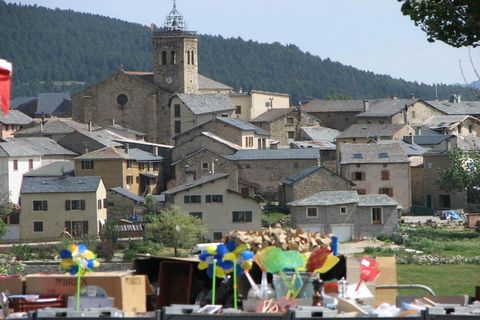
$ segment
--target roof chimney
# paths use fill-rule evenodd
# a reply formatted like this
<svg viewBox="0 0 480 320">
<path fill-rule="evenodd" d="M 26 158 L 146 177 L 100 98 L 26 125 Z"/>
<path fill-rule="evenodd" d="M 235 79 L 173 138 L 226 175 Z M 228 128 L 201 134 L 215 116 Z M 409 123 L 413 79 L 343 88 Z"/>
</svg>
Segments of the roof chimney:
<svg viewBox="0 0 480 320">
<path fill-rule="evenodd" d="M 457 94 L 451 94 L 449 101 L 449 102 L 454 103 L 458 103 L 459 101 L 459 96 L 458 98 Z"/>
<path fill-rule="evenodd" d="M 112 125 L 115 125 L 115 119 L 113 118 L 111 119 Z"/>
<path fill-rule="evenodd" d="M 92 122 L 88 122 L 87 125 L 87 131 L 90 132 L 92 131 Z"/>
<path fill-rule="evenodd" d="M 368 111 L 369 109 L 369 100 L 363 100 L 364 108 L 364 112 Z"/>
<path fill-rule="evenodd" d="M 129 152 L 129 144 L 128 143 L 124 145 L 124 152 L 128 154 Z"/>
</svg>

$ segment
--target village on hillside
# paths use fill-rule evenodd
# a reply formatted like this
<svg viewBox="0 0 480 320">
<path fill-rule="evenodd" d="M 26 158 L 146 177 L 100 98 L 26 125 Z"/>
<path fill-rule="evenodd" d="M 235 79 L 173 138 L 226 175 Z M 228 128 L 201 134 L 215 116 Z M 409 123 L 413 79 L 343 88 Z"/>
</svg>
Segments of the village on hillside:
<svg viewBox="0 0 480 320">
<path fill-rule="evenodd" d="M 152 71 L 119 69 L 115 74 L 76 93 L 42 93 L 35 97 L 16 97 L 10 101 L 10 112 L 0 114 L 0 197 L 5 231 L 0 238 L 0 253 L 30 249 L 30 255 L 52 243 L 57 244 L 100 240 L 98 256 L 107 261 L 115 260 L 116 243 L 122 239 L 126 262 L 135 261 L 130 269 L 148 276 L 144 280 L 152 300 L 142 292 L 140 302 L 128 302 L 124 292 L 118 296 L 126 310 L 143 312 L 177 303 L 188 305 L 215 304 L 215 289 L 208 298 L 194 294 L 193 274 L 197 273 L 195 250 L 215 256 L 214 271 L 220 252 L 217 245 L 231 245 L 232 239 L 240 239 L 259 252 L 267 244 L 304 253 L 323 246 L 332 254 L 337 244 L 346 256 L 350 244 L 367 241 L 374 246 L 368 248 L 383 266 L 381 285 L 397 284 L 396 268 L 403 258 L 383 257 L 385 250 L 376 248 L 390 242 L 388 249 L 408 244 L 408 237 L 415 238 L 415 225 L 426 229 L 446 228 L 476 235 L 480 226 L 480 212 L 475 190 L 448 188 L 438 180 L 452 165 L 452 153 L 478 151 L 480 147 L 480 101 L 465 101 L 454 91 L 449 100 L 427 100 L 412 95 L 408 99 L 391 96 L 380 99 L 330 100 L 313 99 L 293 105 L 288 94 L 230 87 L 199 73 L 198 36 L 190 30 L 174 6 L 162 28 L 152 26 L 151 34 L 154 50 Z M 141 242 L 162 234 L 176 241 L 165 242 L 176 251 L 169 258 L 152 257 L 152 252 L 140 252 Z M 332 319 L 345 310 L 357 315 L 368 309 L 354 304 L 332 308 L 326 295 L 312 305 Z M 353 263 L 333 255 L 343 267 L 331 279 L 350 281 L 360 273 L 347 276 L 345 268 L 358 268 L 365 260 Z M 147 227 L 166 212 L 173 214 L 175 230 Z M 396 293 L 390 288 L 385 295 L 378 294 L 375 305 L 395 302 Z M 480 283 L 472 283 L 467 294 L 480 300 Z M 177 215 L 192 217 L 197 229 L 188 229 Z M 26 279 L 38 290 L 43 286 L 37 274 Z M 202 231 L 193 244 L 179 235 Z M 457 299 L 432 302 L 424 302 L 431 308 L 443 303 L 456 304 Z M 217 305 L 238 309 L 235 304 L 217 301 Z M 297 305 L 282 306 L 278 301 L 277 309 L 294 309 Z M 317 309 L 305 309 L 309 318 L 313 318 Z M 188 298 L 183 298 L 177 287 L 188 290 Z M 270 281 L 275 285 L 284 280 L 274 275 Z M 426 314 L 410 313 L 418 319 L 427 319 Z M 400 229 L 407 221 L 414 221 L 409 229 Z M 308 299 L 309 307 L 315 297 L 315 287 Z M 468 171 L 470 162 L 464 161 L 460 167 Z M 436 257 L 434 248 L 423 257 Z M 346 298 L 339 281 L 340 298 Z M 480 256 L 471 252 L 466 260 Z M 287 288 L 287 298 L 296 296 Z M 366 254 L 365 248 L 352 253 Z M 414 273 L 408 280 L 416 282 Z"/>
</svg>

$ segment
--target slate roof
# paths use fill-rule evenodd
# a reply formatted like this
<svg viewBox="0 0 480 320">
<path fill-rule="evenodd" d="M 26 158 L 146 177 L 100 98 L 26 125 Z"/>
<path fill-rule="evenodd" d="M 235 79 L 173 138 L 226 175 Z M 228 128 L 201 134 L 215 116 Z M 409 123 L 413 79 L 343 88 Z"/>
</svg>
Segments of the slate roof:
<svg viewBox="0 0 480 320">
<path fill-rule="evenodd" d="M 319 153 L 318 149 L 243 149 L 238 151 L 232 155 L 225 155 L 224 158 L 235 161 L 238 160 L 266 160 L 299 159 L 297 160 L 306 159 L 319 159 Z"/>
<path fill-rule="evenodd" d="M 229 94 L 218 94 L 206 93 L 204 94 L 177 94 L 178 98 L 195 114 L 197 115 L 216 112 L 227 111 L 235 109 L 228 95 Z"/>
<path fill-rule="evenodd" d="M 127 154 L 123 149 L 119 149 L 115 147 L 106 147 L 88 153 L 75 158 L 75 160 L 112 160 L 119 159 L 130 160 L 134 160 L 138 162 L 155 162 L 162 161 L 164 157 L 156 156 L 151 153 L 138 149 L 134 148 L 130 148 Z"/>
<path fill-rule="evenodd" d="M 120 141 L 123 141 L 123 137 L 107 130 L 104 130 L 100 131 L 96 131 L 90 132 L 86 131 L 80 132 L 80 133 L 101 144 L 107 147 L 108 146 L 122 146 L 122 142 L 121 144 Z"/>
<path fill-rule="evenodd" d="M 405 141 L 401 140 L 380 140 L 375 143 L 380 144 L 389 144 L 396 143 L 400 145 L 407 155 L 408 156 L 419 156 L 430 150 L 430 148 L 426 148 L 419 145 L 415 144 L 406 143 Z"/>
<path fill-rule="evenodd" d="M 0 123 L 7 125 L 17 124 L 18 125 L 25 125 L 30 124 L 33 120 L 33 119 L 25 114 L 18 110 L 10 110 L 9 114 L 7 116 L 2 112 L 0 112 Z"/>
<path fill-rule="evenodd" d="M 18 138 L 3 142 L 0 143 L 0 156 L 9 157 L 7 156 L 14 157 L 38 156 L 61 155 L 70 155 L 74 156 L 76 153 L 64 148 L 54 141 L 48 138 L 40 137 L 30 137 L 28 138 Z"/>
<path fill-rule="evenodd" d="M 356 117 L 389 117 L 394 115 L 402 111 L 406 107 L 404 106 L 409 106 L 413 104 L 419 100 L 415 99 L 381 99 L 377 100 L 369 101 L 369 109 L 361 114 L 356 115 Z"/>
<path fill-rule="evenodd" d="M 296 174 L 286 178 L 285 179 L 282 183 L 289 185 L 291 185 L 299 181 L 300 181 L 314 173 L 319 171 L 320 170 L 325 170 L 331 174 L 351 183 L 352 182 L 348 180 L 334 172 L 324 167 L 318 166 L 313 166 L 303 170 Z"/>
<path fill-rule="evenodd" d="M 235 150 L 241 150 L 242 148 L 241 146 L 222 138 L 210 132 L 202 132 L 201 134 L 207 137 L 223 144 Z"/>
<path fill-rule="evenodd" d="M 26 103 L 28 103 L 34 100 L 38 100 L 37 99 L 36 97 L 16 97 L 10 101 L 11 108 L 14 109 Z"/>
<path fill-rule="evenodd" d="M 139 203 L 144 201 L 144 198 L 133 193 L 128 190 L 121 187 L 113 187 L 115 188 L 111 188 L 110 190 L 123 196 Z"/>
<path fill-rule="evenodd" d="M 102 177 L 97 176 L 93 176 L 71 177 L 67 176 L 65 177 L 24 177 L 23 179 L 20 194 L 45 193 L 73 193 L 96 192 Z"/>
<path fill-rule="evenodd" d="M 183 184 L 167 190 L 161 193 L 163 194 L 170 195 L 175 194 L 182 191 L 188 190 L 195 187 L 200 186 L 207 183 L 229 176 L 229 174 L 225 173 L 217 173 L 212 175 L 204 176 L 189 183 Z"/>
<path fill-rule="evenodd" d="M 466 101 L 456 102 L 442 101 L 434 100 L 432 101 L 424 101 L 425 103 L 446 114 L 453 115 L 480 115 L 480 101 Z"/>
<path fill-rule="evenodd" d="M 353 124 L 338 135 L 337 138 L 367 138 L 384 137 L 388 137 L 392 136 L 407 125 L 405 124 Z"/>
<path fill-rule="evenodd" d="M 198 90 L 233 90 L 233 88 L 202 75 L 198 73 Z M 127 75 L 139 78 L 153 85 L 153 72 L 131 71 L 122 71 Z"/>
<path fill-rule="evenodd" d="M 320 140 L 325 141 L 334 142 L 336 138 L 340 133 L 340 131 L 333 129 L 325 127 L 319 126 L 310 126 L 308 127 L 301 127 L 301 130 L 312 140 Z"/>
<path fill-rule="evenodd" d="M 48 115 L 60 114 L 64 114 L 68 113 L 68 104 L 64 102 L 70 102 L 70 93 L 66 92 L 60 93 L 39 93 L 38 98 L 38 103 L 37 110 L 35 113 L 39 115 L 43 114 Z"/>
<path fill-rule="evenodd" d="M 33 126 L 20 129 L 15 134 L 15 136 L 38 135 L 39 134 L 67 134 L 74 131 L 87 131 L 87 124 L 85 124 L 68 119 L 47 119 L 45 123 L 42 127 L 37 123 Z M 92 131 L 97 127 L 92 126 Z"/>
<path fill-rule="evenodd" d="M 293 108 L 273 108 L 259 115 L 253 119 L 250 121 L 254 123 L 257 122 L 271 122 L 292 112 L 297 111 Z"/>
<path fill-rule="evenodd" d="M 407 155 L 403 149 L 398 143 L 388 144 L 378 144 L 374 143 L 366 144 L 352 144 L 346 143 L 340 145 L 341 164 L 366 163 L 408 163 L 409 161 Z"/>
<path fill-rule="evenodd" d="M 306 141 L 294 141 L 290 142 L 290 144 L 291 148 L 304 149 L 311 148 L 309 149 L 330 150 L 336 150 L 336 144 L 333 143 L 328 141 L 313 140 L 310 140 Z"/>
<path fill-rule="evenodd" d="M 423 135 L 407 136 L 402 139 L 408 143 L 411 143 L 413 138 L 414 143 L 421 146 L 424 145 L 437 145 L 448 139 L 452 137 L 452 135 L 444 134 L 438 134 L 434 135 Z"/>
<path fill-rule="evenodd" d="M 387 195 L 383 194 L 369 194 L 367 195 L 359 195 L 358 197 L 359 199 L 358 206 L 368 206 L 366 207 L 375 206 L 397 206 L 399 205 L 397 201 Z"/>
<path fill-rule="evenodd" d="M 356 191 L 323 191 L 300 200 L 294 201 L 287 204 L 287 205 L 292 206 L 325 206 L 355 203 L 359 203 L 359 196 Z"/>
<path fill-rule="evenodd" d="M 364 112 L 364 100 L 312 100 L 306 104 L 301 107 L 303 112 Z"/>
<path fill-rule="evenodd" d="M 460 123 L 467 119 L 468 118 L 475 119 L 476 122 L 480 121 L 476 119 L 467 115 L 444 115 L 440 116 L 433 116 L 425 120 L 424 125 L 433 130 L 438 129 L 450 129 L 455 127 Z"/>
<path fill-rule="evenodd" d="M 233 90 L 233 88 L 229 86 L 209 78 L 200 74 L 198 74 L 198 89 L 201 90 Z"/>
<path fill-rule="evenodd" d="M 261 135 L 270 136 L 269 132 L 250 123 L 239 119 L 228 117 L 216 117 L 217 120 L 226 124 L 230 125 L 243 131 L 254 131 L 256 134 Z"/>
<path fill-rule="evenodd" d="M 109 125 L 95 130 L 95 131 L 112 129 L 112 130 L 120 132 L 124 132 L 132 135 L 141 136 L 143 137 L 146 136 L 146 133 L 130 129 L 124 127 L 117 124 L 112 124 L 114 125 Z"/>
<path fill-rule="evenodd" d="M 43 166 L 34 170 L 32 170 L 24 174 L 24 177 L 51 177 L 69 175 L 74 175 L 74 161 L 56 161 Z"/>
</svg>

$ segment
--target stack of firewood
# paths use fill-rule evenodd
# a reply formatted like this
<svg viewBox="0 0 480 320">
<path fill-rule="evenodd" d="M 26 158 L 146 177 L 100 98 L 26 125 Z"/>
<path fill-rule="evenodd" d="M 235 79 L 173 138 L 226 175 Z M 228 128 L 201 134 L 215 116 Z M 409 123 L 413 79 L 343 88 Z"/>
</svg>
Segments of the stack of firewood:
<svg viewBox="0 0 480 320">
<path fill-rule="evenodd" d="M 317 232 L 305 232 L 300 229 L 295 229 L 275 227 L 271 227 L 255 231 L 231 231 L 228 237 L 230 239 L 237 240 L 244 243 L 249 244 L 251 248 L 254 252 L 265 247 L 274 246 L 281 248 L 284 250 L 297 250 L 301 252 L 310 252 L 321 246 L 326 246 L 330 245 L 331 240 L 329 236 L 321 234 Z"/>
</svg>

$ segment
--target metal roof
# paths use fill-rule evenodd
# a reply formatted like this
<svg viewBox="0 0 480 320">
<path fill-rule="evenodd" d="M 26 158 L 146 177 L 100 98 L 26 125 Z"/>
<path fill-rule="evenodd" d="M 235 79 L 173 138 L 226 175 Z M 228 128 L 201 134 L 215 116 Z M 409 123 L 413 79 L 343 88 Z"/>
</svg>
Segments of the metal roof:
<svg viewBox="0 0 480 320">
<path fill-rule="evenodd" d="M 226 173 L 216 173 L 216 174 L 205 176 L 188 183 L 180 185 L 162 192 L 162 194 L 170 195 L 196 187 L 222 178 L 225 178 L 230 175 Z"/>
<path fill-rule="evenodd" d="M 25 114 L 18 110 L 10 110 L 10 111 L 7 116 L 4 112 L 0 112 L 0 123 L 7 125 L 17 124 L 18 125 L 25 125 L 30 124 L 33 120 L 33 119 Z"/>
<path fill-rule="evenodd" d="M 97 191 L 101 178 L 97 176 L 91 176 L 73 177 L 66 176 L 62 177 L 24 177 L 23 179 L 20 194 L 45 193 L 72 193 L 95 192 Z"/>
<path fill-rule="evenodd" d="M 113 187 L 115 188 L 111 188 L 110 190 L 132 200 L 137 202 L 138 203 L 144 202 L 144 198 L 135 194 L 124 188 L 120 187 Z"/>
<path fill-rule="evenodd" d="M 239 160 L 289 160 L 296 159 L 300 160 L 305 159 L 317 159 L 320 157 L 318 149 L 243 149 L 238 151 L 232 155 L 225 155 L 224 157 L 227 159 L 236 161 Z"/>
<path fill-rule="evenodd" d="M 222 117 L 218 116 L 220 117 L 216 117 L 217 120 L 226 124 L 230 125 L 243 131 L 254 131 L 256 134 L 261 135 L 270 136 L 269 132 L 250 123 L 240 119 L 228 117 Z"/>
<path fill-rule="evenodd" d="M 374 143 L 366 144 L 361 143 L 355 144 L 344 143 L 340 145 L 341 164 L 364 163 L 408 163 L 409 161 L 407 155 L 403 149 L 398 143 L 386 144 L 378 144 Z"/>
<path fill-rule="evenodd" d="M 235 109 L 228 95 L 228 94 L 207 93 L 203 94 L 177 94 L 177 96 L 193 113 L 197 115 L 225 111 L 229 111 Z"/>
<path fill-rule="evenodd" d="M 355 203 L 359 203 L 359 197 L 356 191 L 323 191 L 310 196 L 303 199 L 291 202 L 286 205 L 293 206 L 325 206 Z"/>
<path fill-rule="evenodd" d="M 397 206 L 400 204 L 392 198 L 387 195 L 383 194 L 369 194 L 367 195 L 359 195 L 358 197 L 359 201 L 358 202 L 358 206 L 368 206 L 366 207 L 375 206 Z"/>
<path fill-rule="evenodd" d="M 337 138 L 363 138 L 386 137 L 390 137 L 406 126 L 408 124 L 352 124 L 337 136 Z"/>
</svg>

